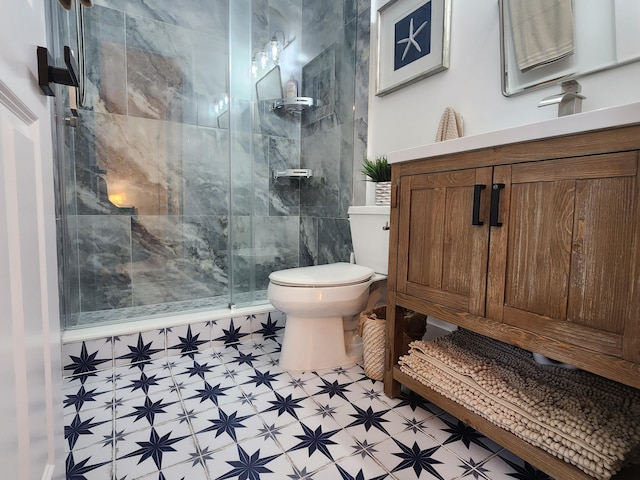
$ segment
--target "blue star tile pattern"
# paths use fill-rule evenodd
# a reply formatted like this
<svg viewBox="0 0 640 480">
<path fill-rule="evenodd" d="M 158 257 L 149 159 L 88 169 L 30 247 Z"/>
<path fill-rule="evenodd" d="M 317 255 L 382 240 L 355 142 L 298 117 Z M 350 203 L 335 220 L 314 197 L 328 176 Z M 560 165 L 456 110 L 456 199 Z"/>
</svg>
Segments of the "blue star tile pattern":
<svg viewBox="0 0 640 480">
<path fill-rule="evenodd" d="M 365 410 L 354 404 L 353 407 L 357 412 L 354 414 L 349 414 L 356 419 L 346 427 L 350 427 L 358 425 L 363 425 L 368 432 L 372 427 L 376 428 L 384 433 L 388 434 L 387 430 L 383 427 L 383 422 L 388 422 L 388 420 L 382 417 L 389 411 L 385 410 L 374 412 L 371 406 L 370 406 Z"/>
<path fill-rule="evenodd" d="M 394 439 L 395 443 L 402 449 L 401 453 L 394 454 L 402 460 L 397 466 L 393 468 L 392 472 L 396 472 L 408 468 L 413 468 L 417 478 L 419 478 L 423 470 L 440 480 L 445 480 L 435 469 L 432 465 L 442 463 L 431 456 L 441 447 L 439 446 L 433 447 L 425 450 L 421 449 L 415 441 L 411 447 L 409 447 Z"/>
<path fill-rule="evenodd" d="M 263 317 L 262 345 L 251 342 L 238 322 L 218 325 L 226 344 L 189 354 L 187 350 L 202 346 L 196 332 L 187 330 L 167 352 L 171 357 L 158 359 L 159 350 L 141 335 L 132 336 L 133 344 L 116 354 L 126 363 L 99 358 L 100 354 L 85 347 L 66 368 L 64 441 L 69 450 L 66 460 L 66 480 L 91 480 L 97 478 L 161 480 L 214 479 L 266 480 L 277 479 L 353 479 L 357 480 L 443 478 L 472 478 L 476 480 L 551 480 L 546 475 L 488 441 L 485 437 L 412 392 L 404 391 L 399 399 L 388 399 L 383 393 L 383 384 L 364 377 L 361 365 L 316 372 L 284 372 L 278 365 L 281 330 L 276 321 Z"/>
<path fill-rule="evenodd" d="M 291 393 L 285 397 L 276 392 L 274 392 L 276 399 L 275 401 L 269 401 L 273 406 L 263 411 L 265 412 L 272 411 L 277 411 L 279 416 L 284 415 L 282 414 L 287 413 L 297 419 L 298 417 L 295 410 L 303 407 L 299 404 L 304 398 L 293 399 Z"/>
<path fill-rule="evenodd" d="M 258 329 L 255 333 L 260 334 L 266 339 L 270 339 L 272 340 L 278 337 L 280 330 L 284 330 L 284 327 L 280 326 L 277 321 L 273 321 L 270 313 L 269 312 L 267 320 L 265 323 L 261 323 L 262 328 Z"/>
<path fill-rule="evenodd" d="M 153 355 L 162 351 L 161 349 L 151 348 L 152 342 L 144 343 L 144 341 L 141 332 L 138 336 L 137 344 L 135 346 L 131 345 L 128 345 L 129 353 L 118 357 L 118 359 L 129 360 L 131 364 L 135 364 L 150 361 Z"/>
<path fill-rule="evenodd" d="M 233 469 L 222 476 L 216 477 L 219 480 L 229 479 L 233 478 L 244 479 L 259 480 L 261 473 L 274 473 L 266 465 L 280 455 L 272 455 L 260 458 L 260 450 L 255 451 L 253 454 L 249 454 L 239 445 L 237 446 L 238 454 L 238 460 L 226 461 Z"/>
<path fill-rule="evenodd" d="M 332 456 L 328 449 L 328 445 L 336 445 L 335 441 L 330 438 L 340 430 L 334 430 L 323 433 L 321 424 L 314 431 L 301 422 L 301 426 L 304 432 L 302 435 L 295 435 L 301 441 L 290 450 L 307 449 L 310 457 L 316 450 L 320 452 L 330 459 L 333 460 Z"/>
<path fill-rule="evenodd" d="M 212 340 L 217 341 L 223 341 L 225 346 L 229 346 L 237 349 L 237 345 L 241 340 L 242 338 L 247 336 L 247 333 L 241 333 L 241 327 L 235 327 L 233 319 L 231 319 L 230 324 L 228 329 L 223 329 L 223 335 Z"/>
<path fill-rule="evenodd" d="M 190 324 L 188 327 L 187 333 L 185 337 L 180 336 L 178 337 L 180 341 L 179 343 L 168 348 L 175 350 L 180 350 L 180 353 L 187 356 L 193 358 L 196 351 L 198 351 L 200 346 L 207 344 L 209 342 L 207 338 L 207 340 L 199 339 L 200 335 L 199 333 L 194 335 L 192 334 L 192 330 Z"/>
<path fill-rule="evenodd" d="M 180 437 L 171 438 L 171 433 L 160 436 L 152 426 L 148 442 L 137 442 L 140 448 L 122 457 L 123 458 L 136 457 L 140 457 L 138 463 L 142 463 L 146 459 L 151 458 L 159 470 L 162 466 L 163 454 L 167 452 L 171 452 L 175 451 L 174 444 L 182 440 L 187 437 Z"/>
<path fill-rule="evenodd" d="M 79 356 L 70 355 L 71 363 L 64 366 L 64 370 L 71 370 L 72 375 L 77 375 L 84 384 L 88 377 L 95 376 L 95 372 L 98 370 L 98 366 L 111 361 L 111 359 L 102 358 L 104 359 L 96 358 L 98 353 L 97 351 L 89 353 L 85 342 L 82 342 L 81 352 Z"/>
<path fill-rule="evenodd" d="M 225 413 L 221 407 L 218 411 L 219 417 L 218 419 L 208 420 L 212 425 L 197 433 L 202 433 L 210 431 L 216 431 L 216 437 L 226 432 L 235 442 L 237 440 L 236 433 L 236 428 L 245 428 L 242 422 L 250 416 L 242 416 L 238 417 L 236 412 L 229 414 Z"/>
</svg>

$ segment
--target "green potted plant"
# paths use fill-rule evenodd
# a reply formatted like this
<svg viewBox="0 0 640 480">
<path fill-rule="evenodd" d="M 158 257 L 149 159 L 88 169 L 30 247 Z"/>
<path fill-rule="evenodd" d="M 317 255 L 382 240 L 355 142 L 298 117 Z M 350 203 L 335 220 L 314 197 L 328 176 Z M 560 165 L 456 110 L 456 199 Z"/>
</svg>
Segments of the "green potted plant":
<svg viewBox="0 0 640 480">
<path fill-rule="evenodd" d="M 368 181 L 373 183 L 375 186 L 375 205 L 386 205 L 390 204 L 391 176 L 391 167 L 388 163 L 386 155 L 376 156 L 375 160 L 364 159 L 362 171 L 366 176 Z"/>
</svg>

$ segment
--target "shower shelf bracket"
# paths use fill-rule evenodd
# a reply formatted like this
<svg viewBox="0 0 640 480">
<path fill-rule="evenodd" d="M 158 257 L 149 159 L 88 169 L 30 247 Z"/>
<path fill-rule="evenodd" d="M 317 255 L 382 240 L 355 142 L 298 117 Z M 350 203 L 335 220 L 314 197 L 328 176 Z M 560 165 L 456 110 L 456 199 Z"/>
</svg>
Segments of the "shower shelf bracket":
<svg viewBox="0 0 640 480">
<path fill-rule="evenodd" d="M 296 97 L 289 99 L 283 99 L 274 101 L 270 109 L 277 112 L 283 111 L 292 114 L 301 113 L 308 109 L 308 108 L 321 106 L 321 102 L 318 100 L 311 97 Z"/>
<path fill-rule="evenodd" d="M 313 176 L 313 172 L 312 169 L 288 169 L 284 170 L 274 170 L 273 175 L 274 178 L 309 178 Z"/>
</svg>

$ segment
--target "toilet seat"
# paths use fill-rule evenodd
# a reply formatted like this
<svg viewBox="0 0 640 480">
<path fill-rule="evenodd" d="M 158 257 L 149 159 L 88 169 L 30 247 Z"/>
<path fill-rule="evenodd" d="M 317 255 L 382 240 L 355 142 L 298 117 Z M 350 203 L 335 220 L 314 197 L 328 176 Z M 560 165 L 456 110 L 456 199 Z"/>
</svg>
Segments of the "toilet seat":
<svg viewBox="0 0 640 480">
<path fill-rule="evenodd" d="M 269 275 L 271 283 L 282 286 L 295 287 L 335 287 L 359 284 L 369 282 L 375 273 L 372 269 L 359 265 L 343 262 L 339 262 L 333 264 L 321 265 L 288 269 L 274 272 Z"/>
</svg>

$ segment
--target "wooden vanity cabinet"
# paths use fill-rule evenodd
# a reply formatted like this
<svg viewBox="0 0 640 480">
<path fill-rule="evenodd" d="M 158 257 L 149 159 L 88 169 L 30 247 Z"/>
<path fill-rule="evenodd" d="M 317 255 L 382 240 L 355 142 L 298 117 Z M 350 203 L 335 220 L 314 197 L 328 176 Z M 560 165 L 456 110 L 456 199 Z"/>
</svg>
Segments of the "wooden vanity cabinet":
<svg viewBox="0 0 640 480">
<path fill-rule="evenodd" d="M 393 165 L 390 251 L 389 306 L 411 309 L 627 384 L 640 389 L 640 183 L 639 170 L 640 125 L 522 143 L 402 163 Z M 401 353 L 401 330 L 390 314 L 385 387 L 390 396 L 399 388 L 392 371 Z"/>
<path fill-rule="evenodd" d="M 407 308 L 575 366 L 640 389 L 640 126 L 630 126 L 478 150 L 394 164 L 392 168 L 392 192 L 385 371 L 385 394 L 397 397 L 403 383 L 538 467 L 560 478 L 584 478 L 584 473 L 517 438 L 405 375 L 397 365 L 403 346 L 401 317 Z"/>
</svg>

